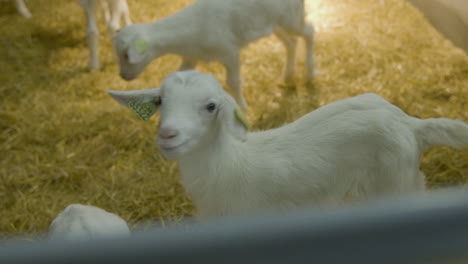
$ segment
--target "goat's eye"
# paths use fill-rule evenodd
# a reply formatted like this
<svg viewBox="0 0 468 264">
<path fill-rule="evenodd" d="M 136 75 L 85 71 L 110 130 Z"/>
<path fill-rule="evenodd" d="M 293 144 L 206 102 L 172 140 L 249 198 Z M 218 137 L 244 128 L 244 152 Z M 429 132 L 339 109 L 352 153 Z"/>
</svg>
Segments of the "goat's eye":
<svg viewBox="0 0 468 264">
<path fill-rule="evenodd" d="M 216 104 L 214 103 L 209 103 L 206 107 L 207 111 L 211 113 L 212 112 L 215 110 L 216 110 Z"/>
<path fill-rule="evenodd" d="M 157 105 L 161 105 L 162 103 L 162 97 L 157 97 L 155 100 L 155 104 Z"/>
</svg>

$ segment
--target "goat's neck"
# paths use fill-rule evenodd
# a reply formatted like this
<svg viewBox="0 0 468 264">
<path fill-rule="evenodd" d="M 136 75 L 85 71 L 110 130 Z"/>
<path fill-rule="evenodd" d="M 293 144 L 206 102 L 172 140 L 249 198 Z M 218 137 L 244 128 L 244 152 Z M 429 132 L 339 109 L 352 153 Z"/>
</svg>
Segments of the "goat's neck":
<svg viewBox="0 0 468 264">
<path fill-rule="evenodd" d="M 249 161 L 246 155 L 249 146 L 248 142 L 242 142 L 234 138 L 229 133 L 219 133 L 215 140 L 196 150 L 190 153 L 179 160 L 179 164 L 182 174 L 182 179 L 187 188 L 202 189 L 207 186 L 213 186 L 220 184 L 228 184 L 232 181 L 238 183 L 245 181 L 240 178 L 245 178 L 247 174 L 243 173 L 243 168 L 246 168 Z"/>
</svg>

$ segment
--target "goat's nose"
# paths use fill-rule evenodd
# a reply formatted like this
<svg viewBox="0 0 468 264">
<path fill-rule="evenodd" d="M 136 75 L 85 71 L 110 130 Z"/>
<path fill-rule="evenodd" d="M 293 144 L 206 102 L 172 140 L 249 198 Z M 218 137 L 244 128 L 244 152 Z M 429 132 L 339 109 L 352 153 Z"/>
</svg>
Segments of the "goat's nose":
<svg viewBox="0 0 468 264">
<path fill-rule="evenodd" d="M 161 127 L 159 130 L 159 137 L 163 139 L 172 139 L 176 137 L 179 133 L 180 132 L 176 129 L 172 127 Z"/>
</svg>

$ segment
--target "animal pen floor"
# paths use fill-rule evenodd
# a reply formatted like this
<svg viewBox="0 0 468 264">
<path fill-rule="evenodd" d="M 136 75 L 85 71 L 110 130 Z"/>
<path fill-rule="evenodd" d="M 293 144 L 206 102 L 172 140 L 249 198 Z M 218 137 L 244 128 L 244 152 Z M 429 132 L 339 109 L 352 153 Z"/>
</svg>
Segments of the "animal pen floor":
<svg viewBox="0 0 468 264">
<path fill-rule="evenodd" d="M 35 0 L 27 2 L 34 17 L 28 20 L 17 15 L 12 1 L 2 1 L 0 8 L 0 200 L 0 233 L 11 234 L 46 231 L 53 218 L 67 205 L 73 203 L 91 204 L 121 215 L 133 227 L 143 227 L 150 221 L 176 222 L 195 210 L 179 183 L 176 163 L 163 158 L 155 144 L 157 117 L 146 123 L 139 120 L 132 112 L 116 103 L 104 91 L 108 89 L 119 90 L 142 89 L 158 86 L 167 74 L 177 69 L 181 59 L 170 54 L 153 62 L 137 80 L 128 83 L 120 78 L 103 20 L 99 19 L 102 71 L 87 71 L 88 53 L 85 37 L 85 19 L 77 1 Z M 250 105 L 249 119 L 255 130 L 278 127 L 332 101 L 368 92 L 379 94 L 411 115 L 422 118 L 445 117 L 468 121 L 468 56 L 433 29 L 420 12 L 403 0 L 309 0 L 309 18 L 314 22 L 316 30 L 315 43 L 316 79 L 313 87 L 304 86 L 303 42 L 299 46 L 297 74 L 297 87 L 285 87 L 278 81 L 285 61 L 285 52 L 281 43 L 273 36 L 265 38 L 244 49 L 242 53 L 242 76 L 245 97 Z M 446 147 L 435 147 L 424 154 L 421 165 L 431 188 L 455 184 L 464 186 L 468 181 L 468 149 L 456 150 Z M 149 22 L 173 13 L 193 1 L 185 0 L 150 0 L 146 1 L 128 1 L 133 22 Z M 224 70 L 219 63 L 202 63 L 197 69 L 213 73 L 225 83 Z"/>
</svg>

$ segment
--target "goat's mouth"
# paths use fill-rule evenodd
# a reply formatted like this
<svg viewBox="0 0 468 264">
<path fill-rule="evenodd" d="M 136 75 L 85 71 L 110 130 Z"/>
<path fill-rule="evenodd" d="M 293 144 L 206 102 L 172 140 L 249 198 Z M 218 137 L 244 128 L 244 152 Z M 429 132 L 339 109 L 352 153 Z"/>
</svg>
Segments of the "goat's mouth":
<svg viewBox="0 0 468 264">
<path fill-rule="evenodd" d="M 177 150 L 182 146 L 186 144 L 187 143 L 186 141 L 176 145 L 171 144 L 159 143 L 158 144 L 159 148 L 164 152 L 173 152 Z"/>
</svg>

